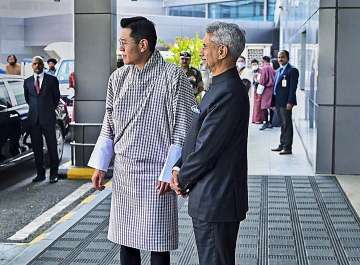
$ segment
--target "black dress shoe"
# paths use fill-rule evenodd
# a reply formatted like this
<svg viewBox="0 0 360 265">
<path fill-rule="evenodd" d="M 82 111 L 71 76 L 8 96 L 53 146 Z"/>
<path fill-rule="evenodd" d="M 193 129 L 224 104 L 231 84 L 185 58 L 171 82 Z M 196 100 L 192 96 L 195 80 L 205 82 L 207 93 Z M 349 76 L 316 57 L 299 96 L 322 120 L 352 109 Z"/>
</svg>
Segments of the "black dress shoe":
<svg viewBox="0 0 360 265">
<path fill-rule="evenodd" d="M 45 176 L 41 176 L 37 175 L 32 181 L 33 182 L 40 182 L 45 180 L 46 179 Z"/>
<path fill-rule="evenodd" d="M 287 155 L 292 154 L 292 151 L 290 150 L 283 150 L 278 154 L 283 155 Z"/>
<path fill-rule="evenodd" d="M 58 182 L 58 176 L 56 175 L 52 175 L 54 176 L 50 176 L 50 183 L 54 183 Z"/>
<path fill-rule="evenodd" d="M 259 130 L 264 130 L 269 127 L 267 127 L 267 122 L 266 124 L 265 122 Z"/>
<path fill-rule="evenodd" d="M 270 123 L 267 123 L 267 128 L 269 128 L 269 129 L 273 128 L 273 127 L 272 123 L 268 122 Z"/>
<path fill-rule="evenodd" d="M 280 146 L 279 146 L 276 148 L 271 149 L 271 151 L 278 152 L 282 151 L 284 149 Z"/>
</svg>

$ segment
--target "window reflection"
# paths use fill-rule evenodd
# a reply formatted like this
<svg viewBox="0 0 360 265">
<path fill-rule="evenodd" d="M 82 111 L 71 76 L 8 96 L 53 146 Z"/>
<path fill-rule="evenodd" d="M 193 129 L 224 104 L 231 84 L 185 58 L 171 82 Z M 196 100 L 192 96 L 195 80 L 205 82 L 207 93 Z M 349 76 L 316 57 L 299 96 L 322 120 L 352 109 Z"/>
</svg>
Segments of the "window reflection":
<svg viewBox="0 0 360 265">
<path fill-rule="evenodd" d="M 187 6 L 169 7 L 169 15 L 172 16 L 178 16 L 197 17 L 205 17 L 206 13 L 206 6 L 204 5 L 191 5 Z"/>
<path fill-rule="evenodd" d="M 256 20 L 264 20 L 264 0 L 251 1 L 245 0 L 241 0 L 239 1 L 234 1 L 218 3 L 213 3 L 209 4 L 209 18 L 222 19 L 233 19 Z"/>
</svg>

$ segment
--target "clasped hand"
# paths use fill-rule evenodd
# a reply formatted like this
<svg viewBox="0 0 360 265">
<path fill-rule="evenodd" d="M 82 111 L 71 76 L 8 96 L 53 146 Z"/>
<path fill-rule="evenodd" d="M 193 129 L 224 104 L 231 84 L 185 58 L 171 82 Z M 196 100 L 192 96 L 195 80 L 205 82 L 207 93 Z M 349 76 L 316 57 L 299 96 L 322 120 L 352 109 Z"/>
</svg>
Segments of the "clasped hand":
<svg viewBox="0 0 360 265">
<path fill-rule="evenodd" d="M 172 178 L 170 184 L 171 189 L 178 195 L 184 197 L 184 195 L 182 194 L 178 179 L 179 173 L 177 170 L 173 170 L 172 173 Z"/>
</svg>

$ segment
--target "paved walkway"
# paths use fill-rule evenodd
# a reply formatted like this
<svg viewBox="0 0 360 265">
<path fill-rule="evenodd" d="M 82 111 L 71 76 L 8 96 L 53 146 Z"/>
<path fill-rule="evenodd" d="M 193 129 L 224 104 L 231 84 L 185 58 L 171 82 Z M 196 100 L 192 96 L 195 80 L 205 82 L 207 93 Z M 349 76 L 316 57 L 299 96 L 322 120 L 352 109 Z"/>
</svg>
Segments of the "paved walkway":
<svg viewBox="0 0 360 265">
<path fill-rule="evenodd" d="M 238 264 L 258 264 L 263 265 L 282 264 L 287 265 L 298 264 L 305 265 L 360 264 L 360 221 L 335 176 L 314 176 L 296 132 L 294 139 L 294 154 L 290 156 L 281 156 L 269 150 L 278 143 L 279 128 L 259 132 L 257 125 L 250 125 L 249 136 L 249 190 L 250 210 L 247 218 L 240 228 L 236 259 Z M 111 192 L 111 184 L 104 191 L 95 193 L 46 232 L 29 244 L 0 246 L 0 254 L 6 253 L 7 257 L 0 264 L 20 265 L 25 264 L 45 265 L 66 264 L 119 264 L 119 248 L 106 239 Z M 187 214 L 187 200 L 180 199 L 179 206 L 180 244 L 178 250 L 171 253 L 172 264 L 185 265 L 194 265 L 198 264 L 190 218 Z M 143 264 L 149 264 L 149 253 L 142 253 Z M 344 176 L 341 180 L 343 186 L 354 187 Z M 360 183 L 355 177 L 352 182 Z"/>
<path fill-rule="evenodd" d="M 261 131 L 259 129 L 262 125 L 251 124 L 249 128 L 248 151 L 248 161 L 249 175 L 283 175 L 298 176 L 296 175 L 308 176 L 313 175 L 314 171 L 307 159 L 306 154 L 299 137 L 294 127 L 293 155 L 279 155 L 278 152 L 272 152 L 270 148 L 276 148 L 279 144 L 280 132 L 280 128 L 274 128 Z"/>
<path fill-rule="evenodd" d="M 238 240 L 236 258 L 236 264 L 302 264 L 331 265 L 360 264 L 360 221 L 346 199 L 335 177 L 302 177 L 250 176 L 249 181 L 249 187 L 250 209 L 246 221 L 241 224 Z M 46 264 L 50 265 L 71 264 L 83 265 L 108 264 L 120 264 L 119 257 L 119 247 L 106 239 L 111 195 L 109 194 L 93 209 L 28 264 L 35 265 Z M 187 201 L 180 199 L 179 208 L 180 244 L 179 249 L 171 253 L 171 264 L 178 265 L 193 265 L 198 264 L 193 232 L 191 226 L 191 221 L 187 213 Z M 149 252 L 142 252 L 143 264 L 150 264 Z"/>
</svg>

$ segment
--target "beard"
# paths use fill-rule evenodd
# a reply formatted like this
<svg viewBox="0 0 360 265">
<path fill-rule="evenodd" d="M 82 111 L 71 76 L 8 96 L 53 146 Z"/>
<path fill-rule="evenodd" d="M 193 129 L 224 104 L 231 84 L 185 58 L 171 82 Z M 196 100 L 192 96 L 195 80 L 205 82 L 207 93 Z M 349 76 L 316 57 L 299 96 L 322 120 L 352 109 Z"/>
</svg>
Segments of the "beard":
<svg viewBox="0 0 360 265">
<path fill-rule="evenodd" d="M 17 63 L 15 62 L 10 62 L 9 64 L 12 66 L 13 66 Z"/>
<path fill-rule="evenodd" d="M 48 68 L 52 71 L 55 71 L 55 67 L 50 67 Z"/>
</svg>

